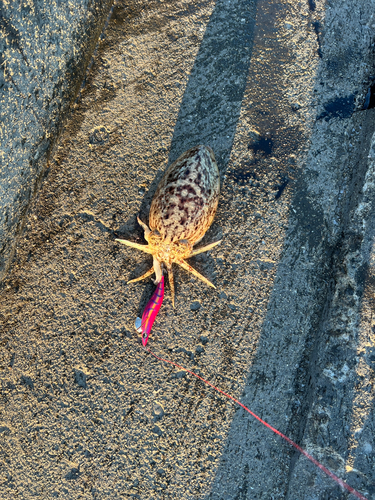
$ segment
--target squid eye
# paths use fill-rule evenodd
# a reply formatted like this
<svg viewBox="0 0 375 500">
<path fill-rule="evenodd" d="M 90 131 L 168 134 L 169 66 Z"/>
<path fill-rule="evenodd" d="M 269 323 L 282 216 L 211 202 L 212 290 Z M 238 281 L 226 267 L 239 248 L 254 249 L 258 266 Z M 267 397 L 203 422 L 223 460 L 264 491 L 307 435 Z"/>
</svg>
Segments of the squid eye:
<svg viewBox="0 0 375 500">
<path fill-rule="evenodd" d="M 161 233 L 157 230 L 152 230 L 154 231 L 151 231 L 148 237 L 148 241 L 154 243 L 158 243 L 162 241 L 162 237 Z"/>
<path fill-rule="evenodd" d="M 187 252 L 190 250 L 191 252 L 192 247 L 189 241 L 185 239 L 182 239 L 177 242 L 177 247 L 178 247 L 180 251 Z"/>
<path fill-rule="evenodd" d="M 180 248 L 185 249 L 191 248 L 189 247 L 191 246 L 189 242 L 189 241 L 185 239 L 182 239 L 177 242 L 177 243 Z"/>
<path fill-rule="evenodd" d="M 142 335 L 143 340 L 144 339 L 147 339 L 148 335 L 149 334 L 145 331 Z"/>
</svg>

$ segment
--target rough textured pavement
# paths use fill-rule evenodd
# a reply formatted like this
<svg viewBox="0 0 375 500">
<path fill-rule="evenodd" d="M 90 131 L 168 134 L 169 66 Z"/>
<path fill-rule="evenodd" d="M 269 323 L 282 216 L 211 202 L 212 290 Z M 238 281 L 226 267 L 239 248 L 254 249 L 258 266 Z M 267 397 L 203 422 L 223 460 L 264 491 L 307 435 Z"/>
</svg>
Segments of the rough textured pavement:
<svg viewBox="0 0 375 500">
<path fill-rule="evenodd" d="M 126 286 L 126 282 L 146 271 L 151 264 L 145 255 L 115 243 L 116 236 L 143 242 L 136 215 L 146 220 L 152 196 L 167 164 L 191 146 L 202 142 L 214 148 L 222 178 L 222 192 L 215 221 L 202 244 L 223 237 L 221 247 L 192 259 L 193 265 L 217 285 L 214 291 L 182 271 L 176 271 L 176 310 L 172 308 L 168 289 L 149 344 L 155 352 L 196 371 L 236 397 L 275 427 L 289 436 L 369 499 L 375 499 L 374 386 L 375 353 L 374 280 L 375 113 L 372 86 L 374 78 L 374 0 L 339 0 L 298 2 L 274 0 L 162 1 L 118 1 L 79 104 L 72 115 L 51 161 L 49 173 L 32 203 L 1 295 L 1 441 L 0 498 L 102 499 L 107 498 L 234 500 L 253 499 L 353 499 L 319 470 L 246 413 L 184 372 L 157 361 L 143 351 L 133 325 L 154 289 L 151 280 Z"/>
<path fill-rule="evenodd" d="M 13 254 L 17 236 L 21 230 L 30 200 L 35 192 L 46 169 L 46 162 L 69 106 L 79 89 L 98 37 L 104 25 L 112 0 L 77 0 L 70 2 L 35 0 L 16 2 L 6 0 L 0 4 L 0 180 L 0 280 L 4 277 Z"/>
</svg>

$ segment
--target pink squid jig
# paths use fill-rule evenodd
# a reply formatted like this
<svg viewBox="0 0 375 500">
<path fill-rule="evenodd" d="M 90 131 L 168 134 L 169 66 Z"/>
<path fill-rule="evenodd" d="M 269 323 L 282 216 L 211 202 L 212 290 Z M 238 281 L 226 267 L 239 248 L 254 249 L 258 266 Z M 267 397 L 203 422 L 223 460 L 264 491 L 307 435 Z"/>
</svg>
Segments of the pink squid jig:
<svg viewBox="0 0 375 500">
<path fill-rule="evenodd" d="M 157 287 L 148 303 L 145 308 L 143 313 L 142 318 L 137 317 L 135 323 L 135 327 L 138 332 L 142 334 L 142 345 L 145 347 L 147 343 L 153 324 L 163 302 L 164 294 L 164 276 L 162 276 L 160 281 L 157 285 Z"/>
</svg>

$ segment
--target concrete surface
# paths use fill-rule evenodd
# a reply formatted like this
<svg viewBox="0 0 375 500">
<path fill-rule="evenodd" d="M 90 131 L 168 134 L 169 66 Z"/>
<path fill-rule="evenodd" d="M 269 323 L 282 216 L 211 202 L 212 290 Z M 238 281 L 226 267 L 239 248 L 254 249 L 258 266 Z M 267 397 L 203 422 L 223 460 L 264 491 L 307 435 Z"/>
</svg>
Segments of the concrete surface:
<svg viewBox="0 0 375 500">
<path fill-rule="evenodd" d="M 1 443 L 3 455 L 0 485 L 0 498 L 123 499 L 349 499 L 353 498 L 246 413 L 184 372 L 156 361 L 143 351 L 133 325 L 154 289 L 151 281 L 126 286 L 126 281 L 147 270 L 150 263 L 144 255 L 115 243 L 116 236 L 143 242 L 136 215 L 147 218 L 150 201 L 167 163 L 198 141 L 214 147 L 223 181 L 217 217 L 202 244 L 223 237 L 223 243 L 209 255 L 200 255 L 191 262 L 218 287 L 213 291 L 182 271 L 176 270 L 176 310 L 171 305 L 168 289 L 149 343 L 152 350 L 205 376 L 311 452 L 320 461 L 370 499 L 375 499 L 373 265 L 375 156 L 374 109 L 363 109 L 374 74 L 374 1 L 295 1 L 280 0 L 162 1 L 118 2 L 80 103 L 65 128 L 48 175 L 33 202 L 8 275 L 3 284 L 1 303 Z"/>
<path fill-rule="evenodd" d="M 14 251 L 17 236 L 21 230 L 30 200 L 35 192 L 46 169 L 47 160 L 69 106 L 76 96 L 112 3 L 112 0 L 78 0 L 73 2 L 65 1 L 25 0 L 14 2 L 5 0 L 0 6 L 0 189 L 0 281 L 5 275 Z"/>
</svg>

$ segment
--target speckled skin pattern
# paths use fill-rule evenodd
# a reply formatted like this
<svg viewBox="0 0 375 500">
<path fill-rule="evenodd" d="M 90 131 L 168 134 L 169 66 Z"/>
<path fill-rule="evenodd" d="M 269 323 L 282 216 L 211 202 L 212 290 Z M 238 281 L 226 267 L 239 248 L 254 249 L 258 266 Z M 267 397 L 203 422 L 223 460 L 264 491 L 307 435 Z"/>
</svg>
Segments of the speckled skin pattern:
<svg viewBox="0 0 375 500">
<path fill-rule="evenodd" d="M 143 227 L 148 245 L 142 245 L 126 240 L 116 240 L 124 244 L 153 255 L 153 267 L 142 276 L 129 282 L 135 282 L 147 277 L 155 272 L 156 277 L 155 284 L 160 282 L 162 275 L 162 263 L 167 267 L 173 302 L 174 306 L 174 288 L 172 264 L 176 263 L 199 278 L 207 284 L 213 286 L 207 279 L 186 263 L 185 259 L 211 249 L 221 242 L 215 242 L 193 251 L 193 246 L 202 239 L 213 220 L 217 207 L 220 188 L 220 182 L 218 169 L 213 151 L 210 147 L 200 145 L 189 150 L 179 157 L 167 170 L 159 184 L 151 204 L 149 219 L 150 228 L 138 218 L 138 222 Z"/>
<path fill-rule="evenodd" d="M 165 242 L 174 242 L 181 239 L 186 239 L 193 245 L 201 240 L 213 220 L 217 207 L 220 188 L 219 174 L 215 158 L 212 149 L 206 146 L 196 146 L 183 154 L 170 166 L 162 178 L 152 201 L 149 218 L 149 228 L 158 230 L 163 237 Z"/>
</svg>

